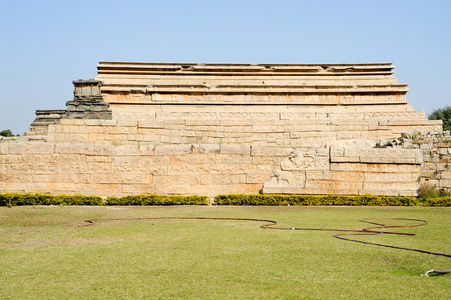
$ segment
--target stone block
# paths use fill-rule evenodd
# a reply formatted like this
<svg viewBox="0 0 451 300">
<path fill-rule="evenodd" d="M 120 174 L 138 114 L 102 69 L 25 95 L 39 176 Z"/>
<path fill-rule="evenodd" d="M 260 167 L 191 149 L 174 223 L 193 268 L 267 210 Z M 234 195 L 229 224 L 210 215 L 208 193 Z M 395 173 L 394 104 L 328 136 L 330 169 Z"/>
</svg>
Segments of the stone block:
<svg viewBox="0 0 451 300">
<path fill-rule="evenodd" d="M 60 126 L 61 125 L 79 125 L 77 126 L 85 125 L 85 120 L 81 119 L 59 119 Z"/>
<path fill-rule="evenodd" d="M 193 165 L 208 164 L 211 160 L 212 162 L 212 156 L 214 155 L 208 154 L 192 154 L 188 155 L 178 155 L 172 156 L 170 157 L 171 163 L 172 164 L 189 164 Z"/>
<path fill-rule="evenodd" d="M 97 184 L 109 184 L 115 181 L 117 181 L 117 175 L 116 178 L 112 179 L 112 175 L 111 173 L 107 174 L 97 174 L 95 173 L 91 175 L 91 182 Z"/>
<path fill-rule="evenodd" d="M 167 146 L 155 146 L 154 153 L 154 155 L 179 155 L 188 154 L 192 153 L 194 149 L 194 145 L 169 145 Z"/>
<path fill-rule="evenodd" d="M 451 178 L 446 178 L 448 179 L 441 179 L 439 183 L 439 187 L 442 188 L 449 188 L 447 189 L 451 188 Z"/>
<path fill-rule="evenodd" d="M 157 186 L 163 185 L 161 186 L 180 185 L 186 185 L 201 184 L 202 180 L 201 175 L 197 174 L 193 174 L 190 176 L 186 176 L 182 174 L 180 175 L 156 176 L 154 176 L 153 181 Z"/>
<path fill-rule="evenodd" d="M 447 170 L 449 166 L 448 163 L 437 163 L 436 166 L 436 170 L 439 171 L 443 171 Z"/>
<path fill-rule="evenodd" d="M 377 158 L 381 158 L 385 162 L 390 162 L 390 159 L 393 163 L 397 163 L 398 160 L 406 159 L 410 158 L 415 160 L 421 158 L 422 154 L 420 150 L 403 149 L 391 148 L 380 149 L 374 148 L 368 149 L 348 148 L 344 148 L 344 157 L 360 157 L 360 160 L 363 161 L 371 159 L 373 162 Z"/>
<path fill-rule="evenodd" d="M 191 185 L 187 188 L 189 191 L 189 193 L 185 192 L 182 194 L 189 195 L 195 194 L 200 195 L 205 195 L 209 197 L 213 197 L 219 194 L 226 194 L 233 193 L 234 191 L 233 185 L 217 185 L 213 183 L 214 184 L 208 185 Z"/>
<path fill-rule="evenodd" d="M 288 156 L 296 149 L 289 147 L 276 147 L 256 146 L 252 146 L 251 152 L 251 156 L 277 156 L 275 157 L 284 156 Z"/>
<path fill-rule="evenodd" d="M 128 156 L 133 155 L 138 156 L 136 155 L 141 155 L 141 150 L 139 146 L 137 145 L 120 145 L 115 147 L 116 155 L 121 156 Z"/>
<path fill-rule="evenodd" d="M 220 146 L 220 154 L 229 154 L 246 155 L 250 155 L 251 147 L 247 145 L 227 145 L 223 144 L 221 145 Z"/>
<path fill-rule="evenodd" d="M 418 191 L 414 190 L 396 190 L 376 189 L 370 189 L 364 188 L 366 189 L 359 190 L 358 195 L 363 195 L 368 194 L 375 195 L 394 196 L 410 196 L 417 197 L 418 195 Z"/>
<path fill-rule="evenodd" d="M 89 173 L 106 173 L 111 174 L 112 172 L 112 163 L 110 162 L 87 162 L 87 168 L 86 172 Z"/>
<path fill-rule="evenodd" d="M 241 184 L 245 184 L 246 182 L 246 174 L 240 174 L 226 175 L 220 174 L 222 175 L 211 175 L 212 179 L 212 182 L 219 185 Z"/>
<path fill-rule="evenodd" d="M 5 155 L 9 154 L 9 145 L 10 144 L 6 143 L 0 141 L 0 155 Z"/>
<path fill-rule="evenodd" d="M 433 170 L 421 170 L 420 177 L 425 178 L 432 179 L 436 178 L 437 174 L 437 172 Z"/>
<path fill-rule="evenodd" d="M 78 154 L 94 156 L 113 156 L 117 155 L 115 146 L 110 145 L 94 144 L 80 144 L 76 149 Z"/>
<path fill-rule="evenodd" d="M 212 162 L 219 164 L 252 164 L 253 162 L 252 157 L 245 155 L 239 155 L 224 154 L 220 155 L 215 155 L 213 156 L 209 155 L 209 161 Z"/>
<path fill-rule="evenodd" d="M 176 195 L 191 195 L 194 193 L 199 194 L 196 192 L 192 192 L 191 185 L 176 185 L 170 184 L 172 185 L 155 185 L 155 191 L 157 194 Z M 206 188 L 207 190 L 207 186 L 202 186 Z"/>
<path fill-rule="evenodd" d="M 194 145 L 194 151 L 200 153 L 219 153 L 220 147 L 220 145 L 218 144 L 202 144 L 198 145 Z"/>
<path fill-rule="evenodd" d="M 141 184 L 120 184 L 121 192 L 124 195 L 143 194 L 149 194 L 150 192 L 150 187 L 147 187 L 147 189 L 145 184 L 144 186 Z"/>
<path fill-rule="evenodd" d="M 164 121 L 154 120 L 148 120 L 144 121 L 138 121 L 137 125 L 138 129 L 144 128 L 153 129 L 162 129 L 166 128 Z"/>
<path fill-rule="evenodd" d="M 420 173 L 421 166 L 419 165 L 395 164 L 368 164 L 368 170 L 371 172 L 416 172 Z"/>
<path fill-rule="evenodd" d="M 265 194 L 306 194 L 307 191 L 308 190 L 302 187 L 268 187 L 264 186 L 262 189 L 262 193 Z"/>
<path fill-rule="evenodd" d="M 418 173 L 405 172 L 407 173 L 364 173 L 364 181 L 366 182 L 387 183 L 407 183 L 415 181 L 418 177 Z"/>
<path fill-rule="evenodd" d="M 272 173 L 274 169 L 275 168 L 271 165 L 257 165 L 257 172 L 260 173 Z"/>
<path fill-rule="evenodd" d="M 439 179 L 421 178 L 420 179 L 420 186 L 425 186 L 434 187 L 434 188 L 439 186 L 440 181 Z"/>
<path fill-rule="evenodd" d="M 242 174 L 253 173 L 257 173 L 257 166 L 256 166 L 252 164 L 230 164 L 212 163 L 211 166 L 211 171 L 210 169 L 211 174 L 223 174 L 227 175 L 234 174 Z"/>
<path fill-rule="evenodd" d="M 258 194 L 259 192 L 262 188 L 262 184 L 258 184 L 237 184 L 225 185 L 221 185 L 221 187 L 225 187 L 222 189 L 226 190 L 230 190 L 235 194 Z"/>
<path fill-rule="evenodd" d="M 334 140 L 326 142 L 324 145 L 325 148 L 346 148 L 353 147 L 349 149 L 353 149 L 372 148 L 376 146 L 376 144 L 374 141 L 364 138 L 360 138 L 356 139 L 348 139 Z"/>
<path fill-rule="evenodd" d="M 112 165 L 112 172 L 115 173 L 136 173 L 139 168 L 140 157 L 138 156 L 115 156 Z"/>
<path fill-rule="evenodd" d="M 62 164 L 66 163 L 67 162 L 87 162 L 88 160 L 86 155 L 76 154 L 55 154 L 54 158 L 55 162 Z M 92 161 L 91 159 L 92 162 L 94 156 L 91 157 Z M 111 157 L 111 161 L 113 158 L 114 157 Z M 106 156 L 102 156 L 100 157 L 104 157 Z"/>
<path fill-rule="evenodd" d="M 155 176 L 162 175 L 168 175 L 168 166 L 149 166 L 148 171 L 151 174 Z"/>
<path fill-rule="evenodd" d="M 330 161 L 332 163 L 353 163 L 351 162 L 357 163 L 361 162 L 360 157 L 358 156 L 351 157 L 349 156 L 345 157 L 339 156 L 332 156 L 331 154 Z"/>
<path fill-rule="evenodd" d="M 153 156 L 155 147 L 154 145 L 140 145 L 139 148 L 140 155 L 145 156 Z"/>
<path fill-rule="evenodd" d="M 309 170 L 305 172 L 306 174 L 306 179 L 309 180 L 319 180 L 324 179 L 323 177 L 323 173 L 328 171 L 318 170 Z"/>
<path fill-rule="evenodd" d="M 360 162 L 365 163 L 370 163 L 391 164 L 422 164 L 415 158 L 408 158 L 402 157 L 398 158 L 390 157 L 360 157 Z"/>
<path fill-rule="evenodd" d="M 322 173 L 322 177 L 319 179 L 328 180 L 339 181 L 356 182 L 360 182 L 364 180 L 364 174 L 361 172 L 356 172 L 336 171 L 323 171 Z M 312 171 L 307 171 L 307 179 L 310 179 L 309 174 Z"/>
<path fill-rule="evenodd" d="M 279 170 L 275 169 L 268 180 L 264 182 L 264 187 L 283 187 L 287 188 L 294 187 L 304 187 L 306 179 L 305 172 L 294 171 L 294 172 Z"/>
<path fill-rule="evenodd" d="M 34 167 L 35 172 L 41 174 L 55 173 L 57 170 L 57 165 L 54 163 L 47 162 L 45 163 L 36 163 Z"/>
<path fill-rule="evenodd" d="M 117 120 L 117 125 L 120 127 L 135 127 L 135 128 L 139 126 L 140 121 L 137 121 L 133 119 L 126 120 L 122 119 L 121 120 Z M 97 121 L 101 124 L 102 124 L 102 120 L 94 120 Z"/>
<path fill-rule="evenodd" d="M 419 189 L 419 183 L 417 182 L 365 182 L 364 185 L 364 189 L 367 190 L 382 190 L 405 191 L 409 190 L 410 191 L 415 191 Z"/>
<path fill-rule="evenodd" d="M 359 189 L 363 188 L 363 182 L 361 181 L 356 181 L 352 182 L 352 181 L 330 180 L 306 180 L 305 187 L 307 189 L 317 189 L 327 191 L 329 191 L 331 195 L 335 193 L 332 191 L 339 190 L 350 190 L 355 191 L 351 194 L 356 194 Z"/>
<path fill-rule="evenodd" d="M 338 171 L 354 171 L 377 172 L 420 172 L 421 166 L 418 164 L 391 164 L 377 163 L 373 164 L 361 163 L 353 163 L 346 162 L 342 163 L 332 163 L 330 169 Z"/>
<path fill-rule="evenodd" d="M 342 147 L 331 147 L 330 150 L 330 154 L 331 158 L 334 157 L 334 158 L 339 157 L 343 157 L 344 155 L 344 148 Z"/>
<path fill-rule="evenodd" d="M 436 163 L 432 163 L 433 162 L 429 163 L 424 163 L 423 169 L 426 170 L 433 170 L 435 171 L 437 167 L 436 168 Z"/>
<path fill-rule="evenodd" d="M 172 164 L 167 167 L 168 176 L 169 175 L 182 175 L 187 176 L 185 175 L 189 174 L 189 176 L 194 176 L 197 174 L 213 174 L 212 169 L 213 171 L 213 166 L 207 165 L 196 165 L 182 164 L 178 164 L 174 165 Z"/>
<path fill-rule="evenodd" d="M 447 155 L 447 156 L 442 155 L 440 159 L 440 163 L 449 164 L 447 165 L 451 164 L 451 155 Z"/>
<path fill-rule="evenodd" d="M 8 153 L 11 154 L 40 154 L 44 153 L 46 154 L 50 154 L 54 153 L 55 149 L 55 145 L 53 144 L 35 142 L 37 143 L 10 143 L 8 149 Z"/>
<path fill-rule="evenodd" d="M 101 124 L 99 119 L 84 119 L 84 124 L 87 126 L 100 126 Z"/>
<path fill-rule="evenodd" d="M 269 180 L 270 176 L 271 176 L 272 172 L 268 173 L 250 173 L 246 174 L 246 183 L 251 184 L 261 184 L 268 180 Z"/>
</svg>

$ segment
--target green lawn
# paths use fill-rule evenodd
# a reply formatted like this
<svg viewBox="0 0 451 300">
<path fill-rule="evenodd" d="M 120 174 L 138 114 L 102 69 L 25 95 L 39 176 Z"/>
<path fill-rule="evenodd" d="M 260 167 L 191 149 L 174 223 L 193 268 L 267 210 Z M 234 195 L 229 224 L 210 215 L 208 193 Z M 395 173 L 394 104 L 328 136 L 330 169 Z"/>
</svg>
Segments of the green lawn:
<svg viewBox="0 0 451 300">
<path fill-rule="evenodd" d="M 332 237 L 330 232 L 259 229 L 260 223 L 247 221 L 181 220 L 102 221 L 87 227 L 76 227 L 90 218 L 163 217 L 233 217 L 271 219 L 278 221 L 280 226 L 293 227 L 349 228 L 358 230 L 366 225 L 357 221 L 366 217 L 389 217 L 425 219 L 430 223 L 421 227 L 397 229 L 397 231 L 415 233 L 416 236 L 379 235 L 360 237 L 364 240 L 451 254 L 451 208 L 413 207 L 214 207 L 190 206 L 148 207 L 84 207 L 52 206 L 48 207 L 0 207 L 0 299 L 134 299 L 138 298 L 163 299 L 369 299 L 449 299 L 451 292 L 451 276 L 419 277 L 429 269 L 451 269 L 451 258 L 342 241 Z"/>
</svg>

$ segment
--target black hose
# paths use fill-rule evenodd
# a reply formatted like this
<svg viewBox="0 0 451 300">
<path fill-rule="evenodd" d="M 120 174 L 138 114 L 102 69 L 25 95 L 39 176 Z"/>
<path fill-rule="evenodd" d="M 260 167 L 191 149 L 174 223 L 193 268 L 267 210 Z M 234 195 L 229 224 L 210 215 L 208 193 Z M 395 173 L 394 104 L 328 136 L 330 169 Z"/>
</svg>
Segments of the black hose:
<svg viewBox="0 0 451 300">
<path fill-rule="evenodd" d="M 122 218 L 100 219 L 88 219 L 84 221 L 89 224 L 80 225 L 77 227 L 82 227 L 94 225 L 98 221 L 138 220 L 224 220 L 245 221 L 266 222 L 259 227 L 263 229 L 282 230 L 305 230 L 351 232 L 334 234 L 333 237 L 343 240 L 378 246 L 386 247 L 396 249 L 411 251 L 440 256 L 451 257 L 451 255 L 447 254 L 411 248 L 402 247 L 365 241 L 342 237 L 345 235 L 378 235 L 383 234 L 406 235 L 413 236 L 416 234 L 408 233 L 391 232 L 381 229 L 414 227 L 426 225 L 428 222 L 424 220 L 403 218 L 365 218 L 358 221 L 378 226 L 367 227 L 359 230 L 353 229 L 308 228 L 290 227 L 273 227 L 278 224 L 277 221 L 264 219 L 246 218 L 199 217 L 146 217 L 142 218 Z M 414 221 L 419 222 L 411 225 L 389 225 L 368 221 L 370 220 L 391 220 Z M 440 274 L 446 274 L 451 273 L 451 269 L 449 270 L 430 270 L 421 276 L 427 276 L 431 273 Z"/>
</svg>

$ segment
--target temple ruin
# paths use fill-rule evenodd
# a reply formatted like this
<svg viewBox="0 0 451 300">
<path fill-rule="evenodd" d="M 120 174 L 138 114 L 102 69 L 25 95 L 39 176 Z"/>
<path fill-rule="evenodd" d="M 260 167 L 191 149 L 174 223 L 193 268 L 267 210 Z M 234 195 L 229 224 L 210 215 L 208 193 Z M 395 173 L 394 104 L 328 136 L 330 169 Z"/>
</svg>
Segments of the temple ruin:
<svg viewBox="0 0 451 300">
<path fill-rule="evenodd" d="M 390 63 L 327 64 L 135 63 L 129 62 L 100 62 L 96 79 L 74 81 L 74 98 L 66 103 L 66 110 L 38 110 L 27 135 L 23 137 L 3 138 L 0 142 L 0 192 L 44 192 L 74 194 L 115 195 L 142 194 L 198 194 L 210 196 L 227 193 L 338 194 L 410 195 L 417 196 L 421 184 L 429 184 L 445 190 L 451 190 L 451 147 L 441 137 L 450 133 L 443 133 L 441 121 L 426 120 L 424 112 L 414 110 L 406 101 L 407 85 L 398 83 L 393 74 L 394 66 Z M 415 143 L 426 132 L 435 136 L 427 143 Z"/>
</svg>

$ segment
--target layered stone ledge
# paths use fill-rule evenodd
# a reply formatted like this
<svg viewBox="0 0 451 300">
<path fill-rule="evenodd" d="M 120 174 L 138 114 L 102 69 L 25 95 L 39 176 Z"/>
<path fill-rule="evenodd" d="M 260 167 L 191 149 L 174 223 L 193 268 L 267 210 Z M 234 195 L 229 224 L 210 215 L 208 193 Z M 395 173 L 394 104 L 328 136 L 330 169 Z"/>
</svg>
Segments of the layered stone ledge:
<svg viewBox="0 0 451 300">
<path fill-rule="evenodd" d="M 74 99 L 71 101 L 66 101 L 66 110 L 37 110 L 35 120 L 31 123 L 28 135 L 47 135 L 48 131 L 49 125 L 59 124 L 62 119 L 112 119 L 112 113 L 109 108 L 109 104 L 104 101 L 100 91 L 101 82 L 96 80 L 78 80 L 73 82 L 75 88 L 74 91 Z"/>
</svg>

